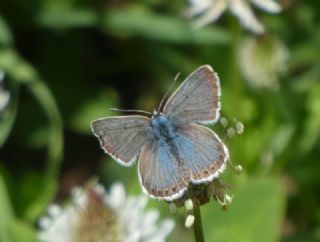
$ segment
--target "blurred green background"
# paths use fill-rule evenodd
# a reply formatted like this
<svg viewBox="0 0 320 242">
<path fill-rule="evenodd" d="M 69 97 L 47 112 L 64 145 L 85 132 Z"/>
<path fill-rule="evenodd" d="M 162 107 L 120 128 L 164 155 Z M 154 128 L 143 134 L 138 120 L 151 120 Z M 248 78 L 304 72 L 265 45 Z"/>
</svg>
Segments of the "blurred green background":
<svg viewBox="0 0 320 242">
<path fill-rule="evenodd" d="M 320 144 L 320 2 L 316 0 L 303 1 L 291 0 L 281 1 L 284 10 L 275 16 L 259 11 L 255 12 L 268 31 L 260 38 L 242 28 L 234 16 L 227 12 L 215 23 L 199 29 L 192 28 L 189 21 L 182 14 L 187 5 L 185 1 L 142 0 L 138 1 L 114 0 L 91 1 L 87 0 L 1 0 L 0 5 L 0 68 L 5 74 L 3 88 L 10 92 L 10 102 L 0 115 L 0 242 L 36 241 L 36 222 L 52 201 L 61 202 L 67 198 L 72 187 L 83 183 L 93 176 L 99 176 L 102 183 L 108 188 L 114 181 L 122 181 L 130 193 L 141 194 L 136 169 L 121 167 L 104 154 L 90 128 L 90 122 L 95 119 L 114 114 L 107 110 L 112 107 L 144 109 L 150 111 L 157 106 L 177 73 L 182 72 L 177 84 L 202 64 L 211 64 L 220 77 L 222 88 L 222 115 L 232 123 L 233 117 L 245 124 L 245 133 L 232 139 L 225 138 L 225 131 L 219 123 L 212 127 L 225 141 L 230 149 L 232 162 L 243 166 L 244 172 L 238 176 L 229 168 L 223 175 L 223 181 L 231 186 L 227 193 L 235 195 L 234 200 L 227 211 L 222 211 L 218 204 L 213 202 L 202 207 L 204 230 L 207 241 L 225 242 L 320 241 Z M 164 202 L 151 201 L 149 206 L 159 208 L 163 217 L 170 217 L 176 219 L 177 227 L 169 237 L 169 241 L 193 241 L 192 231 L 183 227 L 185 215 L 183 209 L 176 215 L 170 214 L 168 207 Z"/>
</svg>

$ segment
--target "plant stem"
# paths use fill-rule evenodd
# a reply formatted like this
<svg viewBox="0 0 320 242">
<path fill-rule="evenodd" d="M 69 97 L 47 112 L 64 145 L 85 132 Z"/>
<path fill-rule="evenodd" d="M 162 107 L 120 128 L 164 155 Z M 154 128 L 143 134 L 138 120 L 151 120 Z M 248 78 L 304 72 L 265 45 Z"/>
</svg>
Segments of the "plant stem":
<svg viewBox="0 0 320 242">
<path fill-rule="evenodd" d="M 194 230 L 195 241 L 198 242 L 205 242 L 204 237 L 202 223 L 200 208 L 200 206 L 194 206 L 193 213 L 194 211 L 195 221 L 193 226 Z"/>
</svg>

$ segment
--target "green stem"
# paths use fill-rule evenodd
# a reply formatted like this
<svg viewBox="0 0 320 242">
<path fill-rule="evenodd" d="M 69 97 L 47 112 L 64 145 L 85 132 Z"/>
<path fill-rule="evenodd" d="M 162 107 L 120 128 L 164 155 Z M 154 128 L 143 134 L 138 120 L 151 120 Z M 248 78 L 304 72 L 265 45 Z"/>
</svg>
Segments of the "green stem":
<svg viewBox="0 0 320 242">
<path fill-rule="evenodd" d="M 46 174 L 43 174 L 43 184 L 39 188 L 39 192 L 32 202 L 25 210 L 24 217 L 28 220 L 33 221 L 38 218 L 40 214 L 42 214 L 48 204 L 52 199 L 57 190 L 57 177 L 59 173 L 60 164 L 62 160 L 63 150 L 63 132 L 62 119 L 58 108 L 54 98 L 49 88 L 39 75 L 34 67 L 27 62 L 12 48 L 6 48 L 1 50 L 0 61 L 1 66 L 11 78 L 12 81 L 18 85 L 25 85 L 38 101 L 47 116 L 49 125 L 48 141 L 47 150 L 48 148 Z"/>
<path fill-rule="evenodd" d="M 195 217 L 195 221 L 193 226 L 194 230 L 195 241 L 198 242 L 205 242 L 204 237 L 203 229 L 202 224 L 201 214 L 200 210 L 200 206 L 195 206 L 193 210 L 193 212 Z"/>
</svg>

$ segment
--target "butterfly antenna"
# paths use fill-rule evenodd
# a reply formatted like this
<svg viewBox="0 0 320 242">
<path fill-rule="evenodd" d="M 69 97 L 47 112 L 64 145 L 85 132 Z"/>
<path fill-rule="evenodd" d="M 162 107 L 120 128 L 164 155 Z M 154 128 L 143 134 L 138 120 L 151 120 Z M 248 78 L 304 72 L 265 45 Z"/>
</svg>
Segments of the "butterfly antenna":
<svg viewBox="0 0 320 242">
<path fill-rule="evenodd" d="M 162 108 L 163 104 L 166 99 L 168 95 L 171 91 L 175 84 L 181 73 L 179 71 L 175 77 L 173 82 L 170 86 L 168 90 L 163 97 L 160 103 L 159 107 L 157 111 L 159 113 Z"/>
<path fill-rule="evenodd" d="M 153 114 L 150 112 L 148 112 L 143 110 L 127 109 L 123 109 L 111 108 L 108 110 L 112 111 L 121 112 L 130 112 L 137 113 L 141 113 L 152 116 Z"/>
</svg>

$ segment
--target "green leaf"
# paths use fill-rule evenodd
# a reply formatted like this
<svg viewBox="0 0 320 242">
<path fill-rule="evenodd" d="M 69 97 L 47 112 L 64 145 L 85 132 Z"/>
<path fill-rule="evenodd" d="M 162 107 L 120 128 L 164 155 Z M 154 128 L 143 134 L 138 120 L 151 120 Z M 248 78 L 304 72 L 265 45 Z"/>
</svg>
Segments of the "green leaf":
<svg viewBox="0 0 320 242">
<path fill-rule="evenodd" d="M 293 88 L 296 92 L 301 93 L 308 92 L 311 88 L 312 90 L 313 86 L 317 84 L 319 75 L 320 75 L 320 63 L 314 63 L 313 65 L 301 74 L 296 76 L 292 78 Z"/>
<path fill-rule="evenodd" d="M 3 112 L 0 117 L 0 148 L 4 144 L 8 137 L 12 129 L 16 116 L 18 105 L 18 100 L 19 84 L 17 83 L 10 83 L 10 89 L 8 90 L 10 93 L 10 100 L 8 105 Z"/>
<path fill-rule="evenodd" d="M 280 155 L 285 149 L 290 142 L 294 134 L 295 130 L 295 126 L 292 124 L 287 123 L 287 124 L 280 126 L 274 133 L 270 143 L 269 148 L 268 150 L 273 152 L 276 155 Z"/>
<path fill-rule="evenodd" d="M 53 28 L 57 28 L 62 29 L 74 27 L 88 27 L 93 26 L 96 24 L 97 20 L 97 14 L 94 12 L 89 10 L 73 9 L 64 9 L 59 11 L 57 10 L 42 11 L 38 17 L 37 16 L 37 21 L 41 24 L 46 27 Z"/>
<path fill-rule="evenodd" d="M 5 183 L 1 174 L 0 175 L 0 241 L 4 242 L 8 242 L 10 241 L 9 236 L 7 229 L 8 228 L 8 224 L 14 217 L 12 209 L 6 187 Z"/>
<path fill-rule="evenodd" d="M 48 178 L 44 179 L 42 184 L 40 185 L 45 189 L 41 189 L 39 193 L 26 210 L 24 216 L 25 217 L 29 220 L 34 220 L 37 218 L 46 210 L 47 206 L 51 201 L 57 190 L 58 186 L 56 179 L 51 177 L 46 177 Z"/>
<path fill-rule="evenodd" d="M 306 106 L 308 112 L 307 117 L 304 121 L 304 125 L 303 129 L 304 131 L 300 141 L 300 147 L 302 152 L 307 153 L 313 148 L 317 141 L 320 135 L 320 95 L 319 97 L 320 89 L 320 85 L 316 85 L 311 89 L 309 90 L 309 94 Z"/>
<path fill-rule="evenodd" d="M 9 49 L 4 50 L 0 51 L 0 68 L 1 68 L 17 83 L 25 84 L 30 91 L 36 98 L 46 114 L 49 120 L 50 128 L 50 133 L 48 139 L 48 146 L 49 168 L 50 172 L 56 174 L 58 168 L 58 164 L 61 159 L 63 146 L 62 131 L 62 122 L 58 108 L 56 103 L 49 89 L 46 85 L 44 81 L 40 78 L 36 71 L 29 63 L 25 61 L 13 50 Z"/>
<path fill-rule="evenodd" d="M 13 39 L 11 33 L 9 29 L 9 27 L 6 23 L 2 16 L 0 14 L 0 46 L 8 46 L 12 45 L 13 41 Z"/>
<path fill-rule="evenodd" d="M 107 12 L 104 19 L 102 28 L 107 32 L 121 36 L 136 36 L 167 42 L 183 44 L 187 43 L 202 44 L 210 44 L 208 45 L 220 44 L 227 45 L 230 41 L 230 35 L 225 31 L 216 27 L 193 28 L 188 21 L 175 17 L 156 14 L 146 11 L 143 9 L 129 8 L 120 10 Z"/>
<path fill-rule="evenodd" d="M 292 49 L 291 55 L 290 62 L 289 61 L 290 68 L 297 68 L 302 65 L 309 64 L 311 64 L 319 61 L 319 51 L 315 51 L 316 48 L 317 50 L 318 43 L 314 41 L 312 42 L 305 42 L 307 43 L 303 45 L 299 45 L 298 47 Z"/>
<path fill-rule="evenodd" d="M 0 49 L 0 68 L 8 75 L 9 75 L 11 80 L 21 83 L 29 82 L 33 82 L 36 76 L 35 70 L 33 69 L 31 65 L 30 65 L 19 57 L 19 56 L 14 50 L 9 48 L 4 48 L 6 49 Z"/>
<path fill-rule="evenodd" d="M 226 211 L 224 211 L 215 204 L 210 203 L 202 208 L 202 211 L 204 230 L 206 241 L 225 242 L 257 242 L 275 242 L 279 240 L 281 224 L 284 217 L 285 201 L 285 196 L 280 179 L 274 178 L 270 178 L 266 179 L 251 179 L 243 186 L 233 190 L 235 196 L 233 201 Z"/>
<path fill-rule="evenodd" d="M 9 227 L 9 232 L 11 240 L 9 241 L 16 242 L 22 242 L 20 241 L 27 242 L 35 242 L 39 241 L 37 240 L 35 231 L 31 226 L 26 224 L 21 221 L 17 220 L 12 220 Z"/>
<path fill-rule="evenodd" d="M 164 15 L 155 14 L 138 5 L 119 10 L 109 11 L 101 15 L 99 13 L 89 10 L 75 9 L 65 9 L 59 10 L 55 9 L 51 9 L 47 11 L 42 11 L 40 15 L 35 18 L 42 26 L 53 28 L 87 27 L 100 26 L 104 31 L 118 36 L 127 37 L 135 36 L 167 42 L 183 44 L 183 43 L 206 44 L 212 45 L 217 44 L 227 45 L 230 41 L 230 37 L 227 31 L 224 30 L 217 27 L 212 27 L 196 28 L 192 27 L 189 21 L 185 19 Z"/>
<path fill-rule="evenodd" d="M 0 51 L 0 67 L 10 76 L 11 80 L 17 84 L 25 85 L 27 88 L 34 96 L 45 113 L 48 119 L 49 127 L 49 134 L 47 138 L 47 145 L 48 155 L 46 175 L 46 179 L 43 183 L 48 183 L 48 187 L 52 187 L 56 190 L 56 185 L 52 182 L 56 177 L 58 173 L 63 151 L 63 137 L 62 120 L 57 105 L 51 92 L 44 80 L 42 80 L 35 69 L 17 53 L 12 49 L 4 49 Z M 43 210 L 43 208 L 52 197 L 55 191 L 47 190 L 47 186 L 43 186 L 38 188 L 41 190 L 39 197 L 36 203 L 32 204 L 31 207 L 27 213 L 29 215 L 29 219 L 34 220 Z"/>
</svg>

